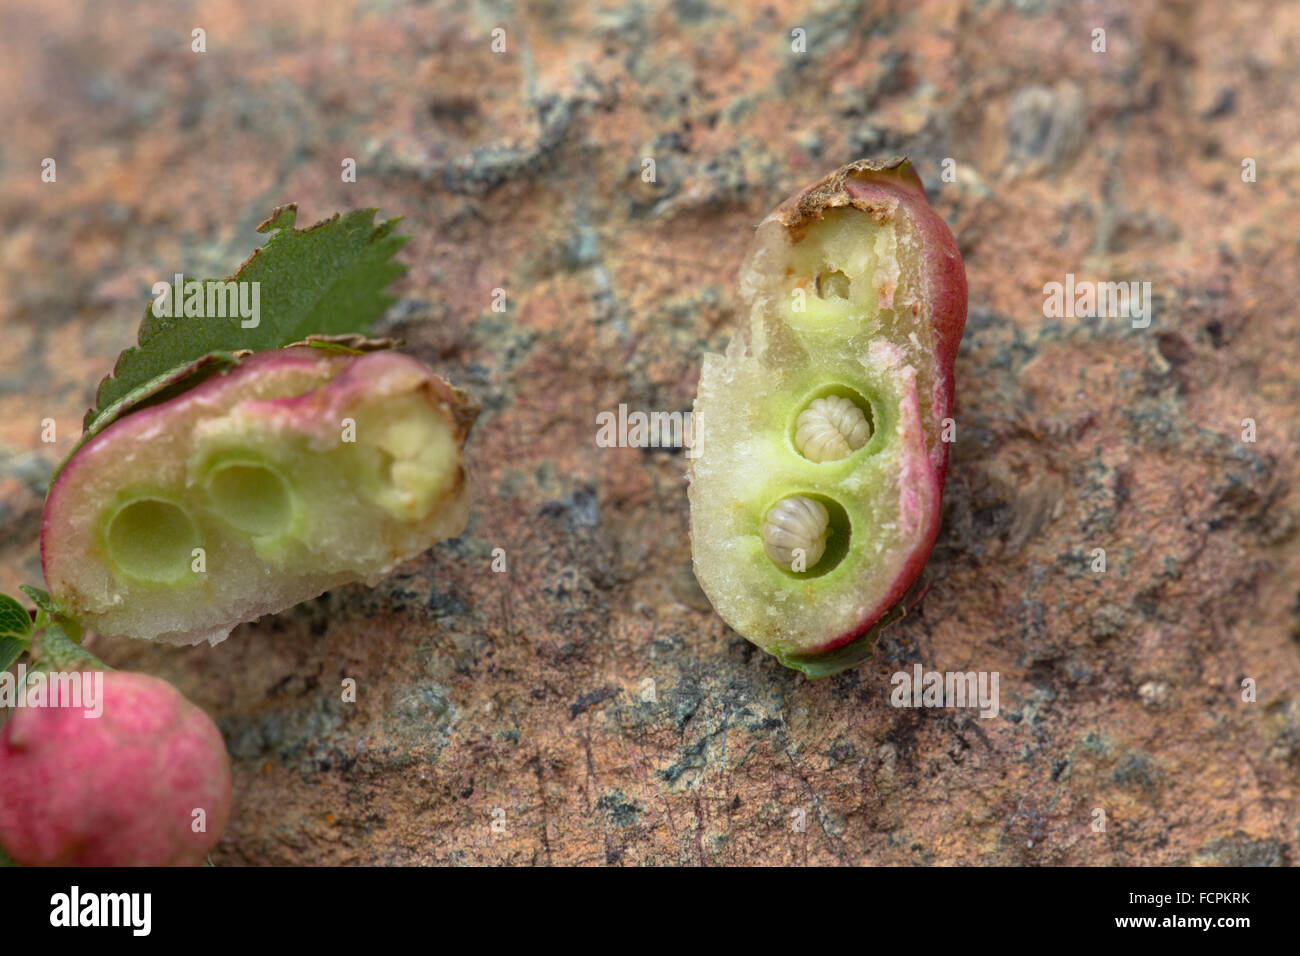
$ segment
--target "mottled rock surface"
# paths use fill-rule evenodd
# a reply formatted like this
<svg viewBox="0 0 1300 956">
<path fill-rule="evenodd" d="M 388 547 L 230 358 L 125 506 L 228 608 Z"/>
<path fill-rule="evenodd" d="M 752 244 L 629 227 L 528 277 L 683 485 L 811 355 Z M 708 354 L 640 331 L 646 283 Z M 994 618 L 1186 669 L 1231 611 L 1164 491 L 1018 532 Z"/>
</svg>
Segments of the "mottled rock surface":
<svg viewBox="0 0 1300 956">
<path fill-rule="evenodd" d="M 217 864 L 457 863 L 1294 864 L 1300 857 L 1300 495 L 1300 324 L 1291 290 L 1299 284 L 1300 11 L 1265 4 L 1012 2 L 475 4 L 206 1 L 188 6 L 77 2 L 0 5 L 0 560 L 0 591 L 39 581 L 37 542 L 44 481 L 74 442 L 95 385 L 133 335 L 153 281 L 230 272 L 259 240 L 252 228 L 280 202 L 298 201 L 300 224 L 361 205 L 404 216 L 410 271 L 382 328 L 485 406 L 468 450 L 477 501 L 469 531 L 395 572 L 375 591 L 356 585 L 238 630 L 220 647 L 179 650 L 118 641 L 93 644 L 110 663 L 167 677 L 219 721 L 234 759 L 236 798 Z M 690 572 L 683 456 L 679 450 L 596 447 L 598 411 L 689 409 L 703 351 L 722 349 L 735 316 L 734 278 L 754 223 L 788 193 L 852 158 L 908 153 L 965 252 L 972 310 L 957 366 L 956 441 L 929 593 L 863 668 L 812 683 L 749 646 L 712 613 Z M 890 707 L 891 675 L 923 668 L 1000 673 L 1000 713 Z M 1045 318 L 1043 286 L 1066 277 L 1151 283 L 1153 318 Z M 56 159 L 57 182 L 41 182 L 42 158 Z M 206 53 L 191 52 L 192 28 L 206 29 Z M 343 679 L 357 680 L 357 702 L 342 701 Z M 339 177 L 346 157 L 357 160 L 357 182 Z M 57 442 L 42 443 L 42 419 L 54 420 Z"/>
</svg>

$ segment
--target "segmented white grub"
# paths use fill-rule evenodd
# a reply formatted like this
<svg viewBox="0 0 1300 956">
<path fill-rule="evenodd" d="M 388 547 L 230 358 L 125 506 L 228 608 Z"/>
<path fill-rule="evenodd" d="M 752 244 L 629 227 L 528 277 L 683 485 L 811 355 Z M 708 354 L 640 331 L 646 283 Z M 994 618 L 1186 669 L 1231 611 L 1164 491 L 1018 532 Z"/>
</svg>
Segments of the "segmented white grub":
<svg viewBox="0 0 1300 956">
<path fill-rule="evenodd" d="M 765 551 L 771 560 L 787 570 L 793 570 L 797 550 L 802 548 L 801 570 L 811 570 L 823 556 L 828 535 L 829 513 L 819 501 L 802 496 L 792 496 L 777 502 L 767 513 L 762 531 Z"/>
<path fill-rule="evenodd" d="M 809 460 L 818 463 L 842 459 L 865 445 L 871 437 L 871 428 L 861 408 L 847 398 L 831 395 L 813 401 L 796 419 L 795 447 Z"/>
</svg>

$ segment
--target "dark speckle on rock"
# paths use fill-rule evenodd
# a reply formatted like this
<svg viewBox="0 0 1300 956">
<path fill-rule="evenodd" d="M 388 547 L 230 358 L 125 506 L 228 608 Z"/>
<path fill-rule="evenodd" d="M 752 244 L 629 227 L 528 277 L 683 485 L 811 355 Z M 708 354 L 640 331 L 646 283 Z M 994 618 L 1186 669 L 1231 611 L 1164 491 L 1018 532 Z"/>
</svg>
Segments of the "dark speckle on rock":
<svg viewBox="0 0 1300 956">
<path fill-rule="evenodd" d="M 1236 109 L 1236 91 L 1231 88 L 1224 88 L 1219 91 L 1212 105 L 1202 114 L 1202 118 L 1209 120 L 1218 119 L 1229 115 Z"/>
<path fill-rule="evenodd" d="M 462 615 L 467 611 L 467 607 L 459 595 L 451 592 L 445 592 L 432 588 L 425 603 L 426 606 L 435 617 L 445 617 Z"/>
<path fill-rule="evenodd" d="M 1147 792 L 1154 792 L 1159 786 L 1160 774 L 1151 758 L 1145 753 L 1138 751 L 1128 751 L 1120 755 L 1111 776 L 1114 782 L 1126 787 L 1134 787 Z"/>
<path fill-rule="evenodd" d="M 618 827 L 628 827 L 636 825 L 643 809 L 634 801 L 630 801 L 618 789 L 602 794 L 596 803 L 596 808 L 604 811 L 611 825 Z"/>
<path fill-rule="evenodd" d="M 586 485 L 575 489 L 559 501 L 548 502 L 541 507 L 540 514 L 546 517 L 560 517 L 573 530 L 595 527 L 600 524 L 600 517 L 597 491 L 594 487 Z"/>
<path fill-rule="evenodd" d="M 574 702 L 569 709 L 569 718 L 573 719 L 605 701 L 617 695 L 620 691 L 615 687 L 607 687 L 583 695 Z"/>
</svg>

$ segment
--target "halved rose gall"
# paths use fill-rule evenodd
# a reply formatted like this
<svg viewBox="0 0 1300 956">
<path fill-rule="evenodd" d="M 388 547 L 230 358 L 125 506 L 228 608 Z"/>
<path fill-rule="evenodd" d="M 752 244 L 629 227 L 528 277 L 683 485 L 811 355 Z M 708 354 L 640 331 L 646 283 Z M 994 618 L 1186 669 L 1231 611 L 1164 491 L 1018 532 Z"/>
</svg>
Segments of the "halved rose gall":
<svg viewBox="0 0 1300 956">
<path fill-rule="evenodd" d="M 905 159 L 884 163 L 861 162 L 842 168 L 786 202 L 760 225 L 740 277 L 742 320 L 724 355 L 706 355 L 694 410 L 695 431 L 707 437 L 691 462 L 691 536 L 696 575 L 716 610 L 737 631 L 791 666 L 818 675 L 851 666 L 871 655 L 874 625 L 900 600 L 921 571 L 937 533 L 948 448 L 939 437 L 952 405 L 952 366 L 965 317 L 965 277 L 952 235 L 927 203 L 919 181 Z M 793 549 L 802 547 L 809 569 L 796 572 Z"/>
<path fill-rule="evenodd" d="M 394 565 L 463 530 L 469 515 L 469 485 L 461 452 L 478 407 L 419 362 L 396 352 L 337 353 L 304 346 L 257 354 L 168 401 L 126 415 L 92 438 L 71 457 L 52 486 L 43 514 L 42 559 L 49 590 L 66 615 L 102 633 L 185 644 L 222 640 L 235 624 L 297 604 L 327 589 L 357 580 L 374 581 Z M 103 501 L 119 503 L 105 514 Z"/>
</svg>

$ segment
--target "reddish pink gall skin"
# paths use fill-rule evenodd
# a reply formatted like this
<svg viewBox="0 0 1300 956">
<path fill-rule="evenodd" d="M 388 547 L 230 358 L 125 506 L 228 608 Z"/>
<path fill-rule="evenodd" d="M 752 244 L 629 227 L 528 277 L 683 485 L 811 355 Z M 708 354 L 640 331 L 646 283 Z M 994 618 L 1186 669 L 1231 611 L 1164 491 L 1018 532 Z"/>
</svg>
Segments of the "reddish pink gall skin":
<svg viewBox="0 0 1300 956">
<path fill-rule="evenodd" d="M 886 162 L 862 161 L 845 166 L 782 203 L 771 215 L 794 232 L 828 208 L 849 205 L 885 216 L 902 216 L 909 220 L 920 235 L 924 249 L 921 269 L 935 338 L 933 361 L 928 377 L 933 383 L 932 415 L 935 435 L 941 431 L 942 420 L 951 416 L 954 392 L 954 365 L 967 314 L 967 284 L 963 263 L 955 238 L 944 220 L 929 204 L 921 180 L 908 160 L 902 159 Z M 887 612 L 902 600 L 924 568 L 939 532 L 942 490 L 945 483 L 949 451 L 947 442 L 937 441 L 928 449 L 929 467 L 914 468 L 913 479 L 933 484 L 933 509 L 915 545 L 883 600 L 862 617 L 860 625 L 799 656 L 808 659 L 842 649 L 865 636 Z"/>
<path fill-rule="evenodd" d="M 453 410 L 462 432 L 466 432 L 477 414 L 477 409 L 467 416 L 463 409 L 463 400 L 452 387 L 434 375 L 418 360 L 396 351 L 375 351 L 359 356 L 345 355 L 341 363 L 338 356 L 318 356 L 313 364 L 324 363 L 344 369 L 326 387 L 300 395 L 248 402 L 248 412 L 268 420 L 282 420 L 289 423 L 317 422 L 316 438 L 332 443 L 340 418 L 371 391 L 373 380 L 390 373 L 406 372 L 422 379 L 424 388 L 436 399 Z M 291 353 L 299 350 L 263 353 L 245 361 L 237 371 L 227 376 L 227 387 L 238 388 L 243 380 L 237 376 L 259 375 L 257 360 L 269 356 L 271 361 L 300 363 L 302 358 Z"/>
<path fill-rule="evenodd" d="M 967 314 L 967 283 L 963 264 L 956 240 L 946 223 L 929 204 L 923 185 L 910 163 L 905 162 L 894 169 L 864 172 L 845 180 L 845 188 L 855 200 L 868 203 L 891 199 L 897 201 L 904 214 L 913 221 L 925 246 L 923 273 L 926 284 L 926 297 L 930 305 L 932 325 L 936 334 L 935 362 L 936 370 L 933 409 L 938 422 L 951 415 L 954 391 L 954 365 Z M 938 442 L 931 454 L 941 491 L 946 475 L 949 448 L 947 442 Z"/>
<path fill-rule="evenodd" d="M 84 708 L 38 707 L 15 709 L 0 734 L 0 845 L 17 863 L 27 866 L 162 866 L 199 865 L 217 843 L 229 817 L 232 775 L 221 734 L 211 719 L 164 680 L 137 673 L 110 671 L 103 673 L 103 709 L 101 717 L 86 717 Z M 193 832 L 195 809 L 204 810 L 206 832 Z"/>
</svg>

